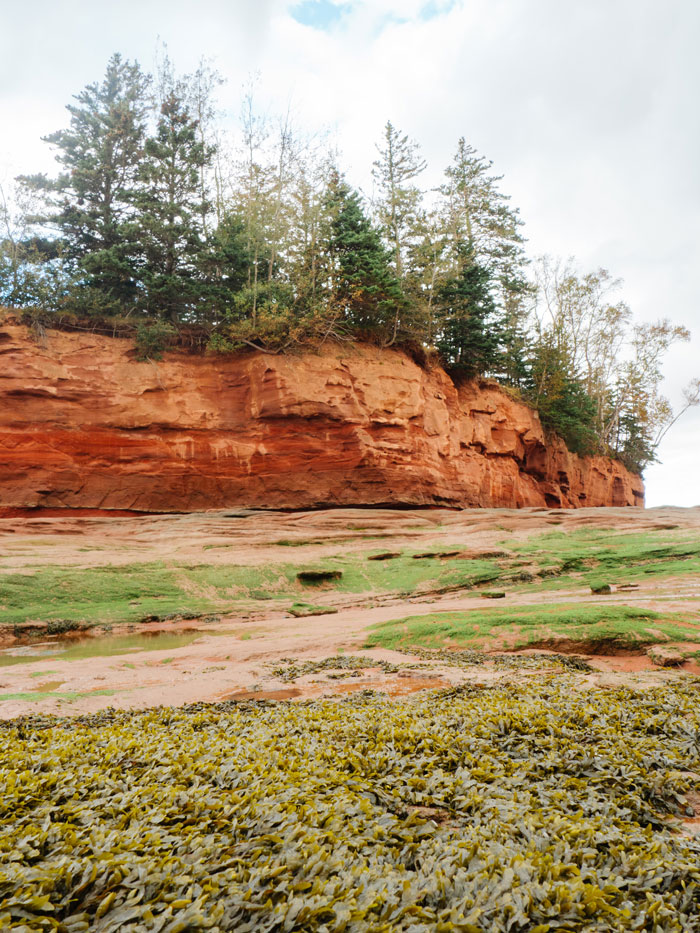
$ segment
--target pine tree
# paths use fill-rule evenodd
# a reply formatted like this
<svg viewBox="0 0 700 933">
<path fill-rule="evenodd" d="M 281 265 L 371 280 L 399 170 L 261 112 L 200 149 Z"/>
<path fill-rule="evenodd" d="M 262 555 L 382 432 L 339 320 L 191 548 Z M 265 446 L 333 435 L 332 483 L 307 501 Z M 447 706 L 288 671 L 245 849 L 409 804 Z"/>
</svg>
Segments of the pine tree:
<svg viewBox="0 0 700 933">
<path fill-rule="evenodd" d="M 54 180 L 41 175 L 20 178 L 26 186 L 44 197 L 48 209 L 39 220 L 57 230 L 60 252 L 75 271 L 88 307 L 104 310 L 129 309 L 137 297 L 136 251 L 132 235 L 133 204 L 144 143 L 149 79 L 141 71 L 138 65 L 124 60 L 117 53 L 110 58 L 103 82 L 89 85 L 76 97 L 77 103 L 67 107 L 71 116 L 69 128 L 43 138 L 58 149 L 56 158 L 64 171 Z"/>
<path fill-rule="evenodd" d="M 384 143 L 381 149 L 378 145 L 379 157 L 373 164 L 372 174 L 378 189 L 374 204 L 381 231 L 389 247 L 395 274 L 405 292 L 410 291 L 414 278 L 408 274 L 407 265 L 412 250 L 420 240 L 424 219 L 422 205 L 422 191 L 412 182 L 426 169 L 426 162 L 420 157 L 418 145 L 396 129 L 388 120 L 384 132 Z M 404 301 L 396 305 L 389 344 L 408 336 L 420 340 L 426 328 L 427 308 L 416 294 L 413 301 Z"/>
<path fill-rule="evenodd" d="M 141 188 L 136 199 L 138 210 L 138 237 L 142 255 L 143 306 L 148 313 L 171 322 L 203 321 L 206 317 L 206 289 L 203 279 L 203 267 L 206 263 L 204 221 L 210 206 L 202 200 L 201 173 L 212 161 L 214 150 L 197 136 L 197 119 L 189 108 L 187 83 L 174 77 L 167 60 L 160 79 L 161 102 L 155 133 L 147 139 L 139 173 Z"/>
<path fill-rule="evenodd" d="M 371 336 L 384 342 L 391 340 L 397 310 L 403 303 L 401 288 L 390 266 L 389 254 L 383 245 L 379 234 L 364 213 L 359 197 L 340 177 L 335 176 L 331 181 L 327 195 L 327 205 L 332 215 L 328 252 L 331 262 L 331 300 L 341 307 L 344 320 L 351 331 L 361 336 Z"/>
</svg>

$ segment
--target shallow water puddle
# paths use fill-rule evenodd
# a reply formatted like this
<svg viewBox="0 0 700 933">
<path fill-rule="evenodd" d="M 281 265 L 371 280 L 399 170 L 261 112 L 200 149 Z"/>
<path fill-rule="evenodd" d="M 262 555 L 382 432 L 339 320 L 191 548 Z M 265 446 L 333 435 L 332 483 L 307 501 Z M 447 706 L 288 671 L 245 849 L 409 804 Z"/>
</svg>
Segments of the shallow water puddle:
<svg viewBox="0 0 700 933">
<path fill-rule="evenodd" d="M 353 683 L 326 685 L 329 689 L 324 692 L 331 694 L 347 694 L 365 689 L 369 689 L 384 693 L 393 698 L 404 696 L 424 690 L 446 689 L 454 685 L 450 682 L 440 677 L 428 677 L 422 678 L 412 678 L 407 680 L 394 678 L 378 681 L 357 681 Z"/>
<path fill-rule="evenodd" d="M 57 680 L 53 681 L 48 681 L 36 684 L 35 691 L 38 692 L 50 692 L 58 689 L 65 682 L 62 680 Z"/>
<path fill-rule="evenodd" d="M 78 639 L 39 642 L 34 644 L 8 648 L 0 651 L 0 667 L 32 662 L 42 658 L 50 658 L 60 660 L 77 660 L 95 657 L 104 657 L 158 650 L 171 650 L 187 646 L 200 637 L 201 632 L 194 630 L 179 633 L 167 632 L 145 632 L 124 636 L 89 636 Z"/>
<path fill-rule="evenodd" d="M 450 682 L 439 677 L 427 677 L 402 680 L 391 678 L 383 680 L 377 679 L 360 679 L 350 682 L 338 683 L 328 682 L 304 684 L 297 687 L 266 690 L 239 690 L 220 697 L 221 700 L 285 700 L 299 698 L 316 699 L 320 697 L 328 697 L 351 694 L 366 690 L 371 690 L 384 693 L 391 697 L 398 697 L 428 689 L 442 689 L 452 686 Z"/>
<path fill-rule="evenodd" d="M 297 688 L 287 688 L 285 689 L 263 691 L 245 690 L 239 690 L 221 697 L 222 700 L 284 700 L 291 699 L 302 696 L 302 691 Z"/>
</svg>

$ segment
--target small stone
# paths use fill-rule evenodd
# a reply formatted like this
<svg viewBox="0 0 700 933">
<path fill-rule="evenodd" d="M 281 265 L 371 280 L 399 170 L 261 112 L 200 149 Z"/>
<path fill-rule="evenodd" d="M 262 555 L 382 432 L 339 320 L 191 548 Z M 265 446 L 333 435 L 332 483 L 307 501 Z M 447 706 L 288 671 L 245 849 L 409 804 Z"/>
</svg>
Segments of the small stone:
<svg viewBox="0 0 700 933">
<path fill-rule="evenodd" d="M 682 665 L 685 660 L 681 652 L 674 648 L 656 645 L 654 645 L 647 650 L 647 654 L 651 661 L 655 664 L 662 667 L 673 667 Z"/>
</svg>

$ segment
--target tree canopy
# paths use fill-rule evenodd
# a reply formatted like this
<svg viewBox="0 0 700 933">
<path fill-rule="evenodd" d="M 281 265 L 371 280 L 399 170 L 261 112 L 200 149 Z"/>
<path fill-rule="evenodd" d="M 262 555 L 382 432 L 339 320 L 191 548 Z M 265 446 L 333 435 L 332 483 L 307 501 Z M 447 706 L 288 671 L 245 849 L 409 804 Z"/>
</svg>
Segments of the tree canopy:
<svg viewBox="0 0 700 933">
<path fill-rule="evenodd" d="M 455 378 L 495 378 L 538 409 L 545 428 L 558 432 L 576 452 L 615 455 L 636 471 L 654 459 L 660 438 L 687 407 L 700 403 L 700 381 L 687 388 L 684 408 L 675 414 L 661 392 L 663 358 L 673 342 L 688 339 L 688 331 L 668 320 L 636 324 L 626 303 L 618 298 L 620 284 L 604 268 L 583 274 L 572 260 L 528 259 L 520 214 L 501 189 L 502 176 L 461 136 L 440 185 L 427 190 L 418 184 L 428 168 L 417 143 L 387 120 L 371 171 L 374 187 L 369 201 L 352 188 L 322 137 L 300 134 L 289 111 L 277 120 L 258 113 L 254 84 L 245 89 L 237 138 L 219 116 L 215 93 L 222 79 L 204 61 L 193 74 L 178 75 L 166 55 L 152 76 L 116 53 L 109 59 L 103 79 L 84 88 L 68 106 L 68 126 L 45 137 L 58 163 L 57 175 L 19 176 L 13 190 L 0 193 L 0 301 L 48 324 L 80 320 L 134 331 L 142 356 L 154 358 L 186 331 L 215 352 L 255 346 L 270 353 L 327 340 L 361 340 L 410 349 L 439 360 Z"/>
</svg>

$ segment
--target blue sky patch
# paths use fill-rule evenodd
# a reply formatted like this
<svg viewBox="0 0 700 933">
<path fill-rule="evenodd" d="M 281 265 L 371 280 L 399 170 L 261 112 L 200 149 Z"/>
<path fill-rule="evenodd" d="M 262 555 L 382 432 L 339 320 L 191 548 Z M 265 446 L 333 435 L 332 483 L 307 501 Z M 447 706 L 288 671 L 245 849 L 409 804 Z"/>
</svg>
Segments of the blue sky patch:
<svg viewBox="0 0 700 933">
<path fill-rule="evenodd" d="M 322 30 L 330 29 L 351 7 L 346 3 L 335 3 L 330 0 L 304 0 L 291 9 L 291 14 L 294 19 L 303 25 Z"/>
<path fill-rule="evenodd" d="M 419 18 L 425 22 L 449 11 L 455 6 L 456 0 L 441 0 L 429 0 L 421 9 L 419 13 Z"/>
</svg>

